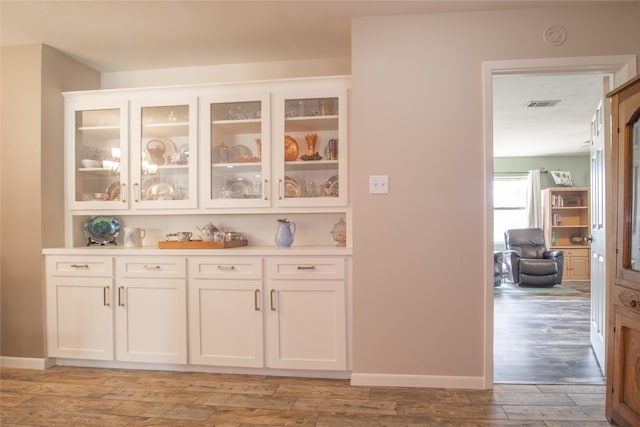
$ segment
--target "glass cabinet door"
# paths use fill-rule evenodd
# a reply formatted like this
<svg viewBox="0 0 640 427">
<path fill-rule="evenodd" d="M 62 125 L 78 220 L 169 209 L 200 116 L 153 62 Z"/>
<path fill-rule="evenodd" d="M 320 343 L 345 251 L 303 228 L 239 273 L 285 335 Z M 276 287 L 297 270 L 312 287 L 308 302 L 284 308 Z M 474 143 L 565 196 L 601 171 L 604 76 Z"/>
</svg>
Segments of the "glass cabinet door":
<svg viewBox="0 0 640 427">
<path fill-rule="evenodd" d="M 206 101 L 205 112 L 207 116 L 203 120 L 204 126 L 203 133 L 208 140 L 203 157 L 206 163 L 202 166 L 207 171 L 206 186 L 203 190 L 203 198 L 205 206 L 214 208 L 253 207 L 269 206 L 269 166 L 270 152 L 268 94 L 254 95 L 233 94 L 228 96 L 220 95 Z"/>
<path fill-rule="evenodd" d="M 283 154 L 278 154 L 276 160 L 282 164 L 278 178 L 278 204 L 282 206 L 346 206 L 346 114 L 346 96 L 337 92 L 335 96 L 328 95 L 313 97 L 291 97 L 282 99 L 280 107 L 284 108 L 284 129 Z"/>
<path fill-rule="evenodd" d="M 132 165 L 133 169 L 132 186 L 133 207 L 142 209 L 193 208 L 197 207 L 197 174 L 196 103 L 195 99 L 183 99 L 164 105 L 134 105 L 132 123 L 138 134 L 134 137 Z"/>
<path fill-rule="evenodd" d="M 127 169 L 127 113 L 126 106 L 116 104 L 112 106 L 94 108 L 68 107 L 67 114 L 67 137 L 73 136 L 74 140 L 71 146 L 73 153 L 66 158 L 70 164 L 68 170 L 73 171 L 67 183 L 72 187 L 67 192 L 70 196 L 70 209 L 124 209 L 128 207 L 128 201 L 126 191 Z"/>
</svg>

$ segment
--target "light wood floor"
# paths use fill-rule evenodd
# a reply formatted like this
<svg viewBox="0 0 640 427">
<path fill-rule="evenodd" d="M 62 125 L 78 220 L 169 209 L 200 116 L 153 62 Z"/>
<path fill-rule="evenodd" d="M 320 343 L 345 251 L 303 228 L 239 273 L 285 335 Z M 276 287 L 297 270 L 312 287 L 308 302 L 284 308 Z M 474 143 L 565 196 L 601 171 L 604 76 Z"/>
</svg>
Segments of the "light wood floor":
<svg viewBox="0 0 640 427">
<path fill-rule="evenodd" d="M 0 425 L 5 426 L 124 426 L 129 425 L 182 426 L 432 426 L 560 426 L 591 427 L 608 425 L 604 416 L 604 386 L 578 385 L 516 385 L 498 384 L 493 391 L 482 391 L 350 386 L 347 380 L 334 380 L 210 374 L 63 367 L 59 366 L 46 370 L 1 369 L 0 390 Z"/>
<path fill-rule="evenodd" d="M 197 373 L 58 367 L 44 370 L 0 369 L 0 425 L 5 426 L 228 426 L 455 426 L 512 426 L 583 427 L 608 426 L 604 414 L 605 389 L 602 377 L 593 371 L 593 356 L 584 351 L 585 339 L 580 312 L 585 301 L 588 309 L 588 297 L 515 296 L 509 295 L 496 296 L 496 342 L 503 333 L 502 347 L 496 347 L 496 379 L 509 380 L 495 385 L 494 390 L 484 391 L 350 386 L 348 380 L 336 380 Z M 514 384 L 532 380 L 537 379 L 537 384 Z M 558 332 L 568 328 L 574 333 L 564 334 Z"/>
</svg>

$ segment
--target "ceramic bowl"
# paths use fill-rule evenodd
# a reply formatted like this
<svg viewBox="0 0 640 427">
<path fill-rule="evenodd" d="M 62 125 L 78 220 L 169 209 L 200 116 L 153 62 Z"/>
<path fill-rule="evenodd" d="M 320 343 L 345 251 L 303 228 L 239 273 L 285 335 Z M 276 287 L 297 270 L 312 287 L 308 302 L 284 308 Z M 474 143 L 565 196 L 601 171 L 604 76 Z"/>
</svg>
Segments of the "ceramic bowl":
<svg viewBox="0 0 640 427">
<path fill-rule="evenodd" d="M 102 166 L 102 162 L 98 160 L 90 159 L 83 159 L 82 158 L 81 163 L 84 168 L 101 168 Z"/>
</svg>

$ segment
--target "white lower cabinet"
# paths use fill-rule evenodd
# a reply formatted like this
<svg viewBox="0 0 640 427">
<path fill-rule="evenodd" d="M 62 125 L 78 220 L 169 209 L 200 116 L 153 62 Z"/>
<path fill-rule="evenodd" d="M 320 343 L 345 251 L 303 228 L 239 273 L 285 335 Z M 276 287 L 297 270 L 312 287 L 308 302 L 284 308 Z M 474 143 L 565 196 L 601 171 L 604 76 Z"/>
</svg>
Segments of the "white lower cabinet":
<svg viewBox="0 0 640 427">
<path fill-rule="evenodd" d="M 51 255 L 46 257 L 47 274 L 46 283 L 48 356 L 54 357 L 135 362 L 304 370 L 343 371 L 347 369 L 346 274 L 348 258 L 338 256 L 289 256 L 285 257 L 235 256 L 83 256 Z"/>
<path fill-rule="evenodd" d="M 115 316 L 116 360 L 126 361 L 186 364 L 187 360 L 187 333 L 185 257 L 117 257 L 116 262 L 116 299 Z"/>
<path fill-rule="evenodd" d="M 219 257 L 191 257 L 189 261 L 189 331 L 190 363 L 195 364 L 246 367 L 264 367 L 263 336 L 262 265 L 262 259 L 250 257 L 227 258 Z"/>
<path fill-rule="evenodd" d="M 186 290 L 185 259 L 178 257 L 116 257 L 115 280 L 114 286 L 114 258 L 93 256 L 47 256 L 46 263 L 47 348 L 49 356 L 81 359 L 173 363 L 187 363 L 186 317 Z"/>
<path fill-rule="evenodd" d="M 282 257 L 267 260 L 267 284 L 269 301 L 267 315 L 267 363 L 269 367 L 291 369 L 346 370 L 346 317 L 345 294 L 345 259 L 336 257 L 318 258 L 314 257 L 310 258 Z"/>
<path fill-rule="evenodd" d="M 46 298 L 47 342 L 48 356 L 53 357 L 76 358 L 95 360 L 113 360 L 114 355 L 112 298 L 113 292 L 113 262 L 111 257 L 77 256 L 46 257 Z"/>
</svg>

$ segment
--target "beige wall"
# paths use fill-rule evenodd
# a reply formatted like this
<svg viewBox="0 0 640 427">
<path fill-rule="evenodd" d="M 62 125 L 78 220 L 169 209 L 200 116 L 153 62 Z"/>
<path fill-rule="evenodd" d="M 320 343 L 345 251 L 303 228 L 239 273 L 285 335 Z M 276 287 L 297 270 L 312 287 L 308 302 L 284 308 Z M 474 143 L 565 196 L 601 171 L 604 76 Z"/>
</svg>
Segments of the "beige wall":
<svg viewBox="0 0 640 427">
<path fill-rule="evenodd" d="M 240 82 L 244 81 L 295 78 L 350 74 L 350 58 L 326 58 L 324 59 L 284 61 L 199 67 L 190 67 L 103 73 L 102 78 L 102 89 L 141 87 L 148 87 L 185 84 L 200 84 L 226 82 Z"/>
<path fill-rule="evenodd" d="M 1 356 L 45 357 L 43 266 L 41 252 L 43 247 L 64 246 L 63 231 L 63 101 L 60 91 L 98 88 L 99 74 L 46 46 L 29 45 L 2 48 L 2 88 L 0 116 L 2 120 L 0 201 L 2 209 L 0 219 L 1 280 L 0 285 L 1 311 Z"/>
<path fill-rule="evenodd" d="M 628 54 L 640 55 L 640 7 L 637 2 L 628 5 L 538 8 L 529 10 L 360 18 L 352 22 L 351 186 L 354 231 L 353 368 L 355 382 L 394 382 L 415 380 L 422 384 L 491 384 L 490 372 L 486 372 L 485 331 L 493 327 L 484 320 L 491 317 L 491 307 L 484 303 L 491 288 L 488 250 L 492 243 L 485 241 L 485 226 L 488 209 L 485 186 L 491 173 L 484 144 L 482 61 L 515 59 Z M 565 25 L 569 33 L 564 46 L 552 47 L 543 42 L 543 30 L 553 24 Z M 381 174 L 390 175 L 390 195 L 368 195 L 368 176 Z M 388 374 L 387 379 L 373 374 Z"/>
</svg>

